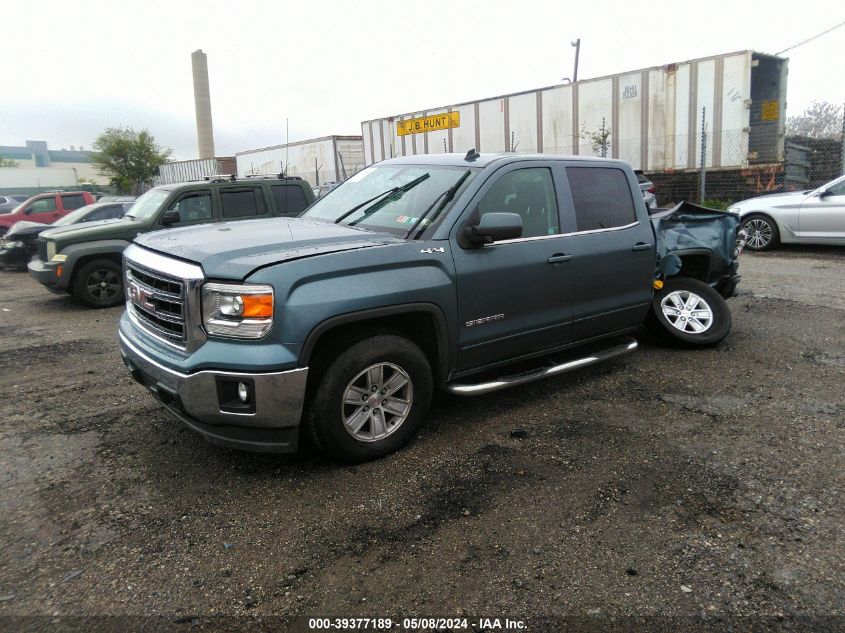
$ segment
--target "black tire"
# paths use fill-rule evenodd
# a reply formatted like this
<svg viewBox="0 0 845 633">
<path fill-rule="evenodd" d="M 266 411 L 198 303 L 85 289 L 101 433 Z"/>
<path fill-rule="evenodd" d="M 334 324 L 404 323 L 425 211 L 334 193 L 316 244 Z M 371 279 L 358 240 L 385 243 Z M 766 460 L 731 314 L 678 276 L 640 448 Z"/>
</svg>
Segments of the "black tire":
<svg viewBox="0 0 845 633">
<path fill-rule="evenodd" d="M 747 233 L 745 248 L 752 251 L 760 252 L 772 249 L 779 244 L 780 240 L 779 235 L 779 230 L 776 222 L 770 217 L 761 213 L 752 213 L 745 217 L 742 222 L 742 227 Z"/>
<path fill-rule="evenodd" d="M 100 259 L 87 262 L 76 271 L 74 280 L 72 285 L 73 295 L 76 299 L 91 308 L 107 308 L 121 305 L 124 300 L 124 290 L 121 266 L 113 260 L 107 259 Z"/>
<path fill-rule="evenodd" d="M 686 347 L 707 347 L 716 345 L 730 333 L 732 320 L 730 311 L 724 298 L 710 286 L 698 280 L 687 277 L 673 277 L 666 280 L 663 287 L 654 294 L 647 324 L 650 330 L 665 342 Z M 692 311 L 686 310 L 692 296 L 699 298 Z"/>
<path fill-rule="evenodd" d="M 427 357 L 418 346 L 402 336 L 391 334 L 380 334 L 358 341 L 348 346 L 333 359 L 326 359 L 327 366 L 310 401 L 307 423 L 313 444 L 325 454 L 340 461 L 354 463 L 375 459 L 394 452 L 410 441 L 422 423 L 431 401 L 433 386 L 432 372 Z M 363 385 L 370 382 L 370 375 L 362 373 L 369 368 L 380 364 L 390 364 L 382 370 L 384 379 L 381 384 L 387 385 L 395 378 L 394 386 L 408 377 L 408 383 L 394 394 L 381 392 L 364 394 Z M 361 414 L 352 421 L 367 420 L 357 431 L 358 435 L 371 434 L 374 439 L 368 440 L 353 436 L 353 429 L 347 430 L 346 419 Z M 345 404 L 345 396 L 356 389 L 361 392 L 362 404 Z M 408 402 L 405 416 L 401 418 L 382 406 L 395 407 L 404 401 Z M 372 404 L 369 419 L 363 410 L 365 406 L 369 409 Z M 379 430 L 384 430 L 385 435 L 378 440 Z M 402 373 L 395 371 L 392 367 L 398 368 Z"/>
</svg>

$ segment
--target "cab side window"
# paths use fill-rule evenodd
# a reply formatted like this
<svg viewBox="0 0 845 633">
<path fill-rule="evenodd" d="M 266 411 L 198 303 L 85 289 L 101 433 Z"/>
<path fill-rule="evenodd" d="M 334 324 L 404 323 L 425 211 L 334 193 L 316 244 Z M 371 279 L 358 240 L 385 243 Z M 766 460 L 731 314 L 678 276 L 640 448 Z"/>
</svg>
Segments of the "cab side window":
<svg viewBox="0 0 845 633">
<path fill-rule="evenodd" d="M 832 195 L 837 196 L 845 196 L 845 180 L 844 180 L 831 187 L 827 189 Z"/>
<path fill-rule="evenodd" d="M 566 172 L 573 198 L 578 232 L 626 226 L 637 221 L 636 213 L 629 183 L 625 172 L 621 169 L 606 167 L 567 167 Z"/>
<path fill-rule="evenodd" d="M 169 207 L 168 211 L 176 211 L 179 215 L 179 222 L 188 222 L 204 220 L 210 220 L 212 217 L 212 204 L 210 191 L 205 190 L 187 193 L 179 198 L 176 202 Z"/>
<path fill-rule="evenodd" d="M 518 214 L 522 217 L 523 229 L 522 237 L 536 237 L 556 234 L 560 232 L 557 203 L 551 172 L 548 167 L 519 169 L 509 172 L 500 177 L 484 195 L 479 204 L 480 213 L 497 212 L 509 212 Z"/>
<path fill-rule="evenodd" d="M 35 214 L 51 212 L 55 212 L 57 210 L 56 199 L 53 197 L 36 200 L 26 209 L 26 214 Z"/>
<path fill-rule="evenodd" d="M 247 187 L 249 188 L 224 189 L 220 191 L 220 195 L 223 218 L 230 218 L 256 216 L 261 216 L 266 213 L 266 209 L 263 192 L 260 187 Z"/>
</svg>

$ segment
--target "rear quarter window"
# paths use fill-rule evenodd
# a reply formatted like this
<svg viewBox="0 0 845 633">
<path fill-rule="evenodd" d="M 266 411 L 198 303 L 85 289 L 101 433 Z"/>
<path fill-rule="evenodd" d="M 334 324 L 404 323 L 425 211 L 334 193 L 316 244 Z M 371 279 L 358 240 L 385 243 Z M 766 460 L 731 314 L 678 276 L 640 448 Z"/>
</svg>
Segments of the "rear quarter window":
<svg viewBox="0 0 845 633">
<path fill-rule="evenodd" d="M 62 205 L 65 210 L 74 210 L 82 207 L 86 205 L 85 199 L 83 195 L 63 195 L 62 198 Z"/>
<path fill-rule="evenodd" d="M 297 185 L 275 185 L 271 187 L 278 212 L 283 215 L 297 214 L 304 210 L 309 206 L 304 193 L 301 187 Z"/>
<path fill-rule="evenodd" d="M 608 167 L 567 167 L 566 172 L 572 195 L 578 231 L 598 230 L 626 226 L 637 221 L 634 203 L 626 173 L 620 169 Z"/>
</svg>

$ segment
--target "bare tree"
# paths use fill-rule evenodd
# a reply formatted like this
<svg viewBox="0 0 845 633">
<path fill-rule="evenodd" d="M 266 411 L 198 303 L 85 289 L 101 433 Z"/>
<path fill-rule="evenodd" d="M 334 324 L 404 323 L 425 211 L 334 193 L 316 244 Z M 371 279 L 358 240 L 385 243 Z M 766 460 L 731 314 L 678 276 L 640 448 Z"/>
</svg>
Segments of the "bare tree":
<svg viewBox="0 0 845 633">
<path fill-rule="evenodd" d="M 843 128 L 843 106 L 824 101 L 814 101 L 804 111 L 801 115 L 787 117 L 786 130 L 787 135 L 814 138 L 837 138 L 841 136 Z"/>
</svg>

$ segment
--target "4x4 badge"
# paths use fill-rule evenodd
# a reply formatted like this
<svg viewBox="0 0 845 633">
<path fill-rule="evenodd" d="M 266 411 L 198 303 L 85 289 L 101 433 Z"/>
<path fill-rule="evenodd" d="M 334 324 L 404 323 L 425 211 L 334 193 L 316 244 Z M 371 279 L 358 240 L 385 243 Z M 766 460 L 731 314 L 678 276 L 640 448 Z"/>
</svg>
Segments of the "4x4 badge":
<svg viewBox="0 0 845 633">
<path fill-rule="evenodd" d="M 445 253 L 445 248 L 443 247 L 438 247 L 434 248 L 431 248 L 421 249 L 420 253 L 431 254 L 437 252 L 441 253 Z"/>
</svg>

